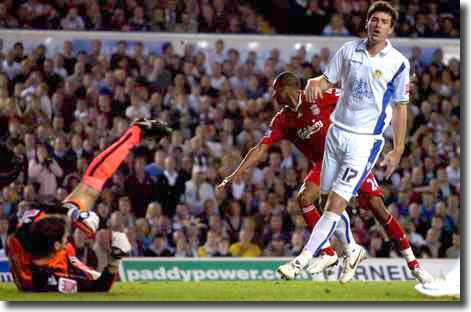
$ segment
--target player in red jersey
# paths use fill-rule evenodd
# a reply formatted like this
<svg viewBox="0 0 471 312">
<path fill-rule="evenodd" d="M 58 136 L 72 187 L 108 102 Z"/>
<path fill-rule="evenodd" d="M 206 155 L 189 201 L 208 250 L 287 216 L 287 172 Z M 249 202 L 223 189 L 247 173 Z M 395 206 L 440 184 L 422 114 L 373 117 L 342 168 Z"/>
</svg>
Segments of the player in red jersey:
<svg viewBox="0 0 471 312">
<path fill-rule="evenodd" d="M 320 215 L 314 204 L 320 195 L 320 177 L 322 160 L 326 135 L 331 122 L 330 115 L 333 111 L 337 102 L 339 90 L 333 89 L 326 91 L 322 98 L 313 103 L 307 103 L 303 91 L 300 91 L 300 83 L 296 75 L 290 72 L 283 72 L 276 77 L 273 87 L 273 98 L 279 103 L 285 104 L 282 110 L 276 114 L 271 123 L 268 131 L 258 144 L 249 151 L 237 169 L 230 175 L 217 187 L 218 191 L 222 190 L 235 179 L 239 178 L 247 169 L 256 164 L 269 149 L 271 145 L 284 139 L 289 140 L 300 150 L 311 163 L 311 168 L 302 185 L 297 195 L 297 199 L 302 210 L 303 216 L 309 229 L 312 230 L 319 219 Z M 371 172 L 359 190 L 359 201 L 364 208 L 370 209 L 377 220 L 381 223 L 400 250 L 412 273 L 419 281 L 424 282 L 430 279 L 429 274 L 420 266 L 413 253 L 406 235 L 398 222 L 387 210 L 383 201 L 383 194 L 373 174 Z M 348 214 L 344 213 L 338 226 L 336 236 L 345 247 L 347 256 L 348 257 L 361 247 L 355 243 L 351 232 Z M 320 252 L 318 259 L 309 266 L 307 270 L 312 274 L 320 272 L 326 268 L 337 264 L 338 256 L 327 241 Z M 290 275 L 280 272 L 286 279 L 293 279 L 299 272 Z"/>
<path fill-rule="evenodd" d="M 106 181 L 111 177 L 128 155 L 141 141 L 144 135 L 152 136 L 157 140 L 171 133 L 171 129 L 158 120 L 141 119 L 134 122 L 132 126 L 112 145 L 95 158 L 88 167 L 81 182 L 62 203 L 36 203 L 33 208 L 25 211 L 14 233 L 7 238 L 7 255 L 10 261 L 12 274 L 17 288 L 23 291 L 57 291 L 67 293 L 79 291 L 107 291 L 111 288 L 118 270 L 119 260 L 129 251 L 131 247 L 125 233 L 113 232 L 105 230 L 100 233 L 108 244 L 108 264 L 102 273 L 92 270 L 76 258 L 74 246 L 67 242 L 71 229 L 78 228 L 89 237 L 94 237 L 99 224 L 99 217 L 91 210 L 95 203 Z"/>
</svg>

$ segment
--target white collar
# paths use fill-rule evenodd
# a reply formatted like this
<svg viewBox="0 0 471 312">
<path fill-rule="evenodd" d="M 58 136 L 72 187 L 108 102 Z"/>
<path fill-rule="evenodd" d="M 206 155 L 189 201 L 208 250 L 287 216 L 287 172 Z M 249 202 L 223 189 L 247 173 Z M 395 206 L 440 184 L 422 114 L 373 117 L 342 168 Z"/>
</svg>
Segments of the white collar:
<svg viewBox="0 0 471 312">
<path fill-rule="evenodd" d="M 392 45 L 389 39 L 386 39 L 386 46 L 378 53 L 383 56 L 389 53 L 389 52 L 392 48 Z M 356 49 L 356 51 L 363 51 L 367 52 L 367 38 L 366 38 L 362 40 L 361 40 Z"/>
</svg>

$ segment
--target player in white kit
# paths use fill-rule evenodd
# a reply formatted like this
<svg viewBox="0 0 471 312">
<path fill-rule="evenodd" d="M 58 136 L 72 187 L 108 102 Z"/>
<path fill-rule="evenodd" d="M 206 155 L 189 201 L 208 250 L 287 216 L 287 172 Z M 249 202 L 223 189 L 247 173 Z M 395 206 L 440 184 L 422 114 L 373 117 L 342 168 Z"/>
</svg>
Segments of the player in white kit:
<svg viewBox="0 0 471 312">
<path fill-rule="evenodd" d="M 375 164 L 384 145 L 383 132 L 392 120 L 394 135 L 394 149 L 386 155 L 383 164 L 387 165 L 386 177 L 390 176 L 398 165 L 404 149 L 407 117 L 407 105 L 409 98 L 410 65 L 406 57 L 393 47 L 387 37 L 393 32 L 398 16 L 397 12 L 388 2 L 378 1 L 370 6 L 367 16 L 368 38 L 346 43 L 338 50 L 328 65 L 323 75 L 309 80 L 306 89 L 307 100 L 312 101 L 322 96 L 322 92 L 340 83 L 342 93 L 332 117 L 332 124 L 327 135 L 322 166 L 321 185 L 321 192 L 324 196 L 324 213 L 312 231 L 310 238 L 300 255 L 282 267 L 286 273 L 297 273 L 308 265 L 312 257 L 317 256 L 322 247 L 332 236 L 343 212 L 352 196 L 356 194 L 363 181 Z M 345 259 L 340 282 L 345 283 L 352 279 L 359 263 L 366 258 L 366 251 L 360 246 L 354 250 L 349 250 Z"/>
</svg>

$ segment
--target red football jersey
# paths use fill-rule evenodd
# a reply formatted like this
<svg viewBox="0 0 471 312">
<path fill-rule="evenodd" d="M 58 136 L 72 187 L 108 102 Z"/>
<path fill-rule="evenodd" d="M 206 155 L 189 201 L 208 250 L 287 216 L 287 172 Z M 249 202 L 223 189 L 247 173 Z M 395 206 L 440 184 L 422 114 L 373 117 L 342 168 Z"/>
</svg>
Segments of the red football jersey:
<svg viewBox="0 0 471 312">
<path fill-rule="evenodd" d="M 340 94 L 338 89 L 331 89 L 324 92 L 322 99 L 318 99 L 315 103 L 308 103 L 302 90 L 301 97 L 301 105 L 298 112 L 294 112 L 290 108 L 285 107 L 274 116 L 270 124 L 270 128 L 262 139 L 260 143 L 271 145 L 284 139 L 288 140 L 296 146 L 312 163 L 320 165 L 323 157 L 325 141 L 328 129 L 331 123 L 330 116 L 334 109 Z"/>
</svg>

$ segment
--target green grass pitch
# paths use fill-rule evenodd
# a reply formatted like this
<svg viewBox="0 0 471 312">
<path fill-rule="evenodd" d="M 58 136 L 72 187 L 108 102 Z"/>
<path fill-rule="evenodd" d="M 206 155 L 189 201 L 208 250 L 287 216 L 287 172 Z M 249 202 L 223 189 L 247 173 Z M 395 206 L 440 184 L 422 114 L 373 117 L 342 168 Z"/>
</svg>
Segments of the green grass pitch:
<svg viewBox="0 0 471 312">
<path fill-rule="evenodd" d="M 436 299 L 425 297 L 416 292 L 414 288 L 416 282 L 412 281 L 371 282 L 355 281 L 344 285 L 334 282 L 286 281 L 213 281 L 189 282 L 169 281 L 171 282 L 116 282 L 109 293 L 79 293 L 66 295 L 55 293 L 20 293 L 12 283 L 0 283 L 0 300 L 5 301 L 429 301 L 433 300 L 442 301 L 459 301 L 459 299 L 450 297 Z"/>
</svg>

